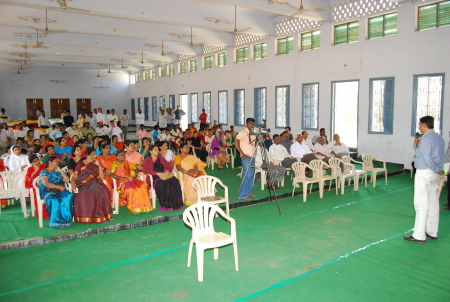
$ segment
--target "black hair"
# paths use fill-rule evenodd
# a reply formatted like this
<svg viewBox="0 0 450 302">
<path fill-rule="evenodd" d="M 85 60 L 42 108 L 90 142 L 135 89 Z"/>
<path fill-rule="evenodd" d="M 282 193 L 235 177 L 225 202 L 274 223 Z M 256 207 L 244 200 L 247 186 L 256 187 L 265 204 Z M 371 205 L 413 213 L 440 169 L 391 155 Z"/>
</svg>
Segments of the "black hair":
<svg viewBox="0 0 450 302">
<path fill-rule="evenodd" d="M 291 131 L 291 127 L 287 126 L 284 128 L 287 129 L 290 131 Z"/>
<path fill-rule="evenodd" d="M 39 153 L 40 151 L 41 149 L 42 151 L 43 147 L 39 145 L 35 145 L 34 149 L 34 153 Z"/>
<path fill-rule="evenodd" d="M 48 153 L 48 151 L 50 148 L 54 148 L 54 146 L 49 144 L 49 146 L 48 144 L 45 148 L 45 152 Z"/>
<path fill-rule="evenodd" d="M 55 156 L 49 156 L 47 160 L 46 167 L 48 167 L 50 162 L 52 162 L 56 159 L 58 158 Z"/>
<path fill-rule="evenodd" d="M 187 143 L 181 143 L 179 148 L 180 150 L 185 146 L 189 144 Z"/>
<path fill-rule="evenodd" d="M 319 132 L 327 130 L 324 128 L 320 128 Z"/>
<path fill-rule="evenodd" d="M 32 163 L 34 159 L 39 158 L 34 154 L 33 154 L 29 156 L 28 159 L 29 163 L 31 164 Z"/>
<path fill-rule="evenodd" d="M 421 120 L 419 120 L 422 124 L 426 124 L 427 128 L 430 129 L 434 129 L 434 117 L 430 116 L 425 116 L 419 119 Z"/>
<path fill-rule="evenodd" d="M 45 137 L 47 140 L 47 136 L 45 134 L 41 134 L 43 135 L 40 135 L 40 139 L 43 137 Z"/>
<path fill-rule="evenodd" d="M 80 142 L 76 142 L 78 143 L 75 143 L 72 149 L 72 155 L 74 158 L 75 154 L 76 148 L 78 148 L 78 147 L 82 149 L 82 148 L 81 144 L 82 145 Z"/>
<path fill-rule="evenodd" d="M 91 152 L 96 152 L 95 148 L 91 147 L 88 147 L 86 151 L 86 155 L 89 156 L 91 154 L 93 153 Z"/>
<path fill-rule="evenodd" d="M 253 122 L 255 122 L 255 119 L 251 118 L 247 118 L 246 121 L 246 123 Z"/>
<path fill-rule="evenodd" d="M 275 134 L 274 134 L 272 139 L 274 139 L 280 136 L 281 135 Z"/>
<path fill-rule="evenodd" d="M 27 137 L 28 135 L 28 134 L 33 133 L 34 135 L 34 131 L 32 130 L 28 130 L 27 133 Z"/>
</svg>

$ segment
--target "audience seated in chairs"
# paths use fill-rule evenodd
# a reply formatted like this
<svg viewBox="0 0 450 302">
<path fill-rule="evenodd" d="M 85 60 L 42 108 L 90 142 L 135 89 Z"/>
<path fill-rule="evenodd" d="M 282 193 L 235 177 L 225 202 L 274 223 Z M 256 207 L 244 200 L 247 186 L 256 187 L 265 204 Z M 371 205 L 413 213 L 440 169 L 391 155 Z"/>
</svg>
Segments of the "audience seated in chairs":
<svg viewBox="0 0 450 302">
<path fill-rule="evenodd" d="M 174 163 L 175 155 L 173 151 L 169 149 L 169 145 L 168 142 L 159 142 L 160 155 L 166 159 L 167 161 L 173 165 Z"/>
<path fill-rule="evenodd" d="M 332 155 L 335 157 L 341 158 L 344 156 L 348 156 L 349 152 L 349 148 L 343 143 L 340 141 L 340 137 L 338 134 L 334 134 L 333 139 L 333 141 L 328 144 L 328 147 L 330 151 L 331 155 Z"/>
<path fill-rule="evenodd" d="M 33 180 L 40 176 L 40 172 L 46 168 L 46 164 L 41 163 L 39 159 L 35 154 L 29 156 L 29 162 L 32 166 L 28 167 L 27 172 L 25 178 L 25 188 L 27 189 L 34 190 L 33 187 Z M 43 215 L 43 219 L 49 219 L 49 215 L 46 211 L 46 207 L 44 204 L 43 209 L 44 207 Z M 35 204 L 35 208 L 37 208 L 38 204 L 37 200 L 36 199 L 34 200 L 29 200 Z M 39 218 L 39 215 L 35 216 Z"/>
<path fill-rule="evenodd" d="M 152 175 L 153 184 L 149 182 L 151 177 L 147 176 L 147 184 L 153 187 L 155 191 L 161 207 L 160 210 L 165 211 L 172 210 L 177 211 L 183 208 L 183 200 L 181 188 L 179 180 L 173 175 L 173 165 L 164 158 L 160 153 L 158 146 L 152 145 L 150 148 L 151 155 L 144 160 L 143 171 L 146 175 L 148 174 Z"/>
<path fill-rule="evenodd" d="M 142 139 L 142 147 L 139 152 L 143 157 L 144 159 L 150 156 L 150 148 L 151 144 L 150 140 L 146 137 L 145 137 L 143 138 Z"/>
<path fill-rule="evenodd" d="M 195 131 L 192 138 L 190 138 L 190 142 L 192 147 L 194 148 L 195 154 L 201 161 L 206 162 L 207 160 L 208 153 L 205 149 L 204 145 L 205 145 L 201 138 L 199 136 L 199 131 Z"/>
<path fill-rule="evenodd" d="M 211 143 L 210 148 L 210 157 L 215 161 L 217 161 L 218 166 L 219 170 L 223 170 L 223 165 L 230 162 L 226 153 L 226 150 L 227 146 L 224 142 L 224 139 L 222 135 L 222 132 L 218 131 L 216 131 L 214 138 Z"/>
<path fill-rule="evenodd" d="M 318 142 L 314 145 L 313 150 L 313 151 L 316 155 L 316 156 L 319 160 L 323 160 L 324 162 L 328 162 L 328 161 L 331 156 L 330 150 L 326 144 L 325 145 L 325 140 L 323 137 L 319 137 L 318 140 Z"/>
<path fill-rule="evenodd" d="M 276 134 L 273 137 L 273 143 L 269 150 L 270 157 L 274 164 L 276 164 L 280 163 L 283 167 L 287 168 L 291 168 L 292 164 L 298 161 L 297 160 L 296 158 L 292 158 L 285 147 L 280 143 L 280 136 Z"/>
</svg>

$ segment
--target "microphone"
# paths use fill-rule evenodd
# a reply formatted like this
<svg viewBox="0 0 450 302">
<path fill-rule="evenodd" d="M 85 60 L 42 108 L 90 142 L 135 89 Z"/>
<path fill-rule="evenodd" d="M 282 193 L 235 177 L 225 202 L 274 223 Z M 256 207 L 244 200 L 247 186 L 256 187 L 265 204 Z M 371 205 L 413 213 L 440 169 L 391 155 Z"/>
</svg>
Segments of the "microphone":
<svg viewBox="0 0 450 302">
<path fill-rule="evenodd" d="M 415 136 L 416 140 L 416 148 L 419 146 L 418 141 L 420 135 L 419 132 L 416 132 Z"/>
</svg>

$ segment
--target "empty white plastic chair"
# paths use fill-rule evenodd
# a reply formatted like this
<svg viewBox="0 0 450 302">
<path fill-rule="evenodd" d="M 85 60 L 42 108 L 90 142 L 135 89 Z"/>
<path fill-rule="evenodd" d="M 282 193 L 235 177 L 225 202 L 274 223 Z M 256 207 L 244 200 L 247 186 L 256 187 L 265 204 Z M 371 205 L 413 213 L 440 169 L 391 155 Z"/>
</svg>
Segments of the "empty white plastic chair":
<svg viewBox="0 0 450 302">
<path fill-rule="evenodd" d="M 302 183 L 303 185 L 303 201 L 306 202 L 308 192 L 307 188 L 308 184 L 311 184 L 318 183 L 319 185 L 320 198 L 323 198 L 323 192 L 324 182 L 322 178 L 320 178 L 320 171 L 312 167 L 305 163 L 301 162 L 295 162 L 291 167 L 293 173 L 293 187 L 292 196 L 294 196 L 295 189 L 297 184 Z M 306 177 L 306 170 L 307 168 L 311 169 L 312 177 Z"/>
<path fill-rule="evenodd" d="M 336 167 L 328 165 L 324 162 L 320 160 L 311 160 L 309 164 L 309 166 L 318 171 L 319 175 L 319 176 L 323 181 L 325 186 L 325 181 L 329 180 L 330 181 L 329 186 L 329 192 L 331 189 L 331 185 L 333 180 L 335 181 L 336 191 L 336 195 L 338 195 L 338 180 L 337 171 Z M 326 173 L 326 169 L 330 171 L 330 174 L 324 174 Z"/>
<path fill-rule="evenodd" d="M 198 271 L 198 280 L 203 282 L 203 273 L 204 251 L 206 249 L 214 248 L 214 259 L 218 260 L 218 247 L 233 244 L 235 263 L 235 268 L 238 272 L 238 257 L 237 246 L 236 227 L 235 220 L 224 213 L 222 209 L 215 205 L 204 203 L 198 203 L 188 207 L 183 214 L 183 220 L 185 224 L 192 228 L 192 238 L 190 241 L 187 266 L 190 267 L 192 253 L 192 249 L 194 242 L 196 245 L 197 263 Z M 231 229 L 231 235 L 221 232 L 216 232 L 214 229 L 214 217 L 219 214 L 224 218 L 229 221 Z"/>
<path fill-rule="evenodd" d="M 382 160 L 378 159 L 371 155 L 365 154 L 366 155 L 362 155 L 363 163 L 363 169 L 367 172 L 371 172 L 371 181 L 373 184 L 373 188 L 377 187 L 376 186 L 376 174 L 380 172 L 384 172 L 385 174 L 385 182 L 387 186 L 388 184 L 387 173 L 386 162 Z M 373 161 L 383 162 L 383 168 L 375 168 L 373 164 Z"/>
<path fill-rule="evenodd" d="M 358 180 L 358 183 L 356 187 L 358 187 L 360 175 L 364 175 L 365 188 L 367 188 L 367 171 L 363 169 L 361 170 L 356 169 L 356 165 L 355 167 L 352 163 L 361 164 L 359 165 L 363 166 L 363 162 L 356 161 L 352 158 L 347 156 L 345 156 L 341 158 L 341 159 L 344 163 L 353 165 L 355 168 L 354 172 L 355 172 L 356 175 L 355 176 L 354 181 Z M 349 185 L 350 183 L 350 178 L 349 180 Z"/>
<path fill-rule="evenodd" d="M 138 178 L 139 176 L 139 179 L 145 182 L 146 182 L 146 177 L 147 175 L 150 179 L 150 183 L 153 184 L 150 186 L 149 193 L 152 201 L 152 205 L 153 209 L 156 209 L 156 192 L 153 185 L 154 185 L 153 180 L 153 176 L 150 174 L 145 175 L 140 173 L 139 172 Z"/>
<path fill-rule="evenodd" d="M 35 210 L 37 211 L 37 215 L 39 216 L 39 227 L 43 228 L 43 207 L 44 201 L 41 199 L 40 194 L 39 187 L 40 177 L 36 177 L 33 181 L 32 185 L 33 187 L 34 188 L 30 190 L 30 197 L 32 212 L 32 216 L 35 217 Z M 35 209 L 35 207 L 34 200 L 38 201 L 37 202 L 37 209 Z"/>
<path fill-rule="evenodd" d="M 26 206 L 25 193 L 25 178 L 23 174 L 19 172 L 9 171 L 0 172 L 0 176 L 2 181 L 0 183 L 1 187 L 0 188 L 0 199 L 13 199 L 18 198 L 20 199 L 22 211 L 25 218 L 28 216 Z M 0 215 L 1 213 L 1 206 L 0 208 Z"/>
<path fill-rule="evenodd" d="M 443 166 L 444 175 L 441 176 L 439 182 L 438 193 L 438 197 L 440 197 L 441 192 L 444 185 L 447 181 L 447 175 L 449 170 L 450 164 L 450 163 L 445 163 Z"/>
<path fill-rule="evenodd" d="M 200 176 L 194 179 L 192 183 L 192 187 L 197 191 L 197 195 L 198 197 L 197 202 L 200 203 L 218 204 L 225 203 L 226 207 L 226 212 L 228 216 L 229 214 L 228 187 L 223 184 L 218 178 L 208 175 L 203 175 L 205 176 Z M 224 197 L 216 196 L 215 193 L 216 192 L 215 188 L 216 184 L 220 185 L 225 191 Z"/>
<path fill-rule="evenodd" d="M 231 166 L 234 170 L 235 164 L 234 166 L 234 161 L 235 159 L 233 153 L 233 149 L 229 147 L 226 150 L 227 156 L 231 164 Z M 228 165 L 227 163 L 227 167 L 228 169 Z"/>
<path fill-rule="evenodd" d="M 330 158 L 328 163 L 332 166 L 336 167 L 337 175 L 339 180 L 338 184 L 341 189 L 341 194 L 344 194 L 345 188 L 345 179 L 348 178 L 348 185 L 350 185 L 351 178 L 355 179 L 354 180 L 354 191 L 358 191 L 359 185 L 359 174 L 356 173 L 356 170 L 355 165 L 347 163 L 346 163 L 342 160 L 338 158 Z M 365 178 L 367 182 L 367 175 Z M 343 167 L 343 172 L 342 170 Z"/>
</svg>

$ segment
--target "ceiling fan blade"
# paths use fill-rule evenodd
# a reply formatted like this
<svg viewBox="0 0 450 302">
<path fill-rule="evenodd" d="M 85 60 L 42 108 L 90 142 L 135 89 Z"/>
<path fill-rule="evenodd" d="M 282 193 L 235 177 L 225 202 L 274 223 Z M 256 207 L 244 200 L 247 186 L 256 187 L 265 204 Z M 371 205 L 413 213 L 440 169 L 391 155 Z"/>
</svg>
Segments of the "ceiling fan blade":
<svg viewBox="0 0 450 302">
<path fill-rule="evenodd" d="M 248 28 L 239 29 L 239 30 L 236 29 L 232 32 L 236 34 L 252 29 L 250 28 L 252 27 L 246 27 Z"/>
<path fill-rule="evenodd" d="M 90 13 L 90 11 L 88 10 L 82 9 L 71 7 L 49 7 L 47 8 L 56 11 L 65 11 L 77 13 Z"/>
<path fill-rule="evenodd" d="M 67 4 L 65 0 L 56 0 L 61 7 L 67 7 Z"/>
<path fill-rule="evenodd" d="M 291 8 L 297 11 L 299 10 L 299 7 L 297 7 L 289 3 L 286 4 L 286 5 Z"/>
</svg>

